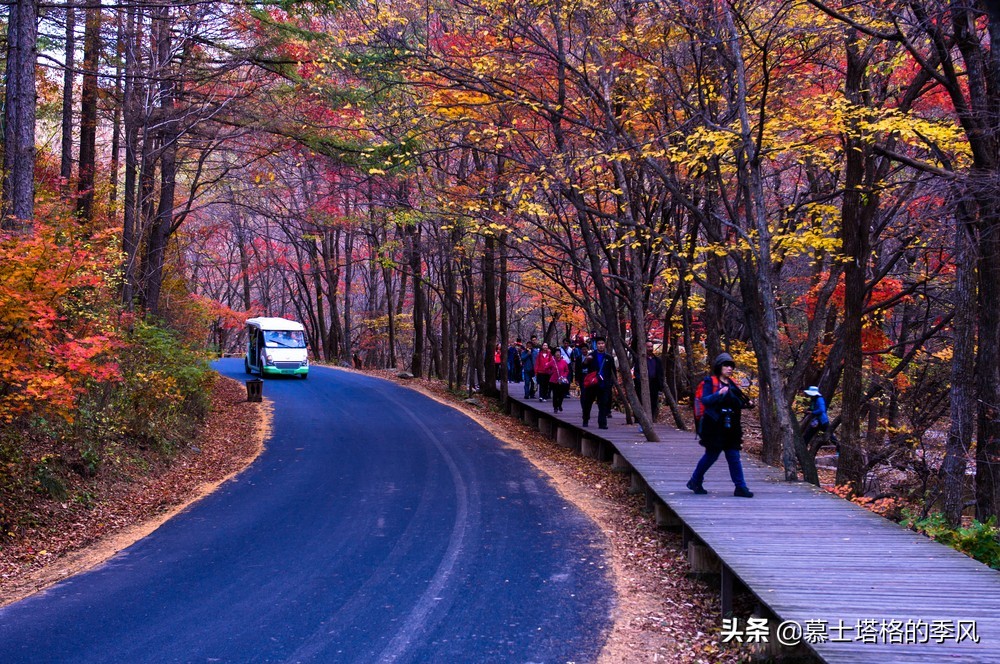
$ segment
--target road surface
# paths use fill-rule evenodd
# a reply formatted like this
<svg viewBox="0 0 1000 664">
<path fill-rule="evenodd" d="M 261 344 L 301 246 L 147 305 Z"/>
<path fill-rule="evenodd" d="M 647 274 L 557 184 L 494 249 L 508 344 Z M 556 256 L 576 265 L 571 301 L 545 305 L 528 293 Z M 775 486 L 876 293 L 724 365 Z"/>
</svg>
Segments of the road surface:
<svg viewBox="0 0 1000 664">
<path fill-rule="evenodd" d="M 593 523 L 558 495 L 531 465 L 460 413 L 392 383 L 348 372 L 313 366 L 308 380 L 281 377 L 264 382 L 264 396 L 274 402 L 273 432 L 262 455 L 245 472 L 101 566 L 0 610 L 0 662 L 594 662 L 610 626 L 614 599 L 599 532 Z M 242 360 L 223 360 L 215 364 L 220 373 L 243 380 Z"/>
</svg>

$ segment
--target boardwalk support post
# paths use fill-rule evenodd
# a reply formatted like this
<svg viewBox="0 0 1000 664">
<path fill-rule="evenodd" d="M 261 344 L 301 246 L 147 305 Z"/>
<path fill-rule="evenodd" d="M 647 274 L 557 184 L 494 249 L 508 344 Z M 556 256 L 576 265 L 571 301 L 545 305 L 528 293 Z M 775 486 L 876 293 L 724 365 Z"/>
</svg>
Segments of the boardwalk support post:
<svg viewBox="0 0 1000 664">
<path fill-rule="evenodd" d="M 559 426 L 556 433 L 556 441 L 558 445 L 567 448 L 579 450 L 580 444 L 579 437 L 572 428 L 564 426 Z"/>
<path fill-rule="evenodd" d="M 657 527 L 667 529 L 674 529 L 682 527 L 682 522 L 673 511 L 665 503 L 657 501 L 654 505 L 654 515 Z"/>
<path fill-rule="evenodd" d="M 733 612 L 733 580 L 734 576 L 728 565 L 722 564 L 721 569 L 720 592 L 721 590 L 721 612 L 723 617 L 731 617 Z"/>
<path fill-rule="evenodd" d="M 645 513 L 653 513 L 657 502 L 657 497 L 654 491 L 644 481 L 645 487 L 644 491 L 645 495 Z"/>
<path fill-rule="evenodd" d="M 693 541 L 688 542 L 688 560 L 691 573 L 696 574 L 719 574 L 721 562 L 715 553 L 708 547 L 703 544 Z"/>
</svg>

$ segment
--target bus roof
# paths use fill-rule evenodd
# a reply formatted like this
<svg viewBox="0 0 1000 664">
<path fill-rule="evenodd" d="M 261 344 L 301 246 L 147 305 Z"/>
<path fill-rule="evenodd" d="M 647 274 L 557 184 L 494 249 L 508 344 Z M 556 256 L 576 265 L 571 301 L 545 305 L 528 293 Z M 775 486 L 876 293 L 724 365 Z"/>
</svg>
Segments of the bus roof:
<svg viewBox="0 0 1000 664">
<path fill-rule="evenodd" d="M 300 331 L 304 331 L 303 325 L 298 322 L 278 317 L 259 317 L 246 320 L 248 325 L 258 327 L 264 330 L 277 330 Z"/>
</svg>

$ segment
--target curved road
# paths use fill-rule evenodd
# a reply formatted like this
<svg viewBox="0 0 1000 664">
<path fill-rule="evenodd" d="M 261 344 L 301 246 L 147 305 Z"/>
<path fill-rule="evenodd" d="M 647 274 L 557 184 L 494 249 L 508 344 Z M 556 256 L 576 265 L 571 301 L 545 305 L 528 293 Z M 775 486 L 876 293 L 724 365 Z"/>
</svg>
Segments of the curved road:
<svg viewBox="0 0 1000 664">
<path fill-rule="evenodd" d="M 0 662 L 582 662 L 595 660 L 610 624 L 613 596 L 600 547 L 603 537 L 591 522 L 559 496 L 532 466 L 459 412 L 389 382 L 347 372 L 313 366 L 309 379 L 268 379 L 263 394 L 276 403 L 273 433 L 262 456 L 241 475 L 96 569 L 0 610 Z M 242 360 L 223 360 L 215 365 L 221 373 L 243 380 Z"/>
</svg>

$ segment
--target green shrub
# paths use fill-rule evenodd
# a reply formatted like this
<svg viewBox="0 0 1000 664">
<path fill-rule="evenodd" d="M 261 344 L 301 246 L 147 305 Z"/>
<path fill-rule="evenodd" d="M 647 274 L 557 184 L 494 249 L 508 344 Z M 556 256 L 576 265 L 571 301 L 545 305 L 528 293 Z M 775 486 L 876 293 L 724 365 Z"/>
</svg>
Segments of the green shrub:
<svg viewBox="0 0 1000 664">
<path fill-rule="evenodd" d="M 115 457 L 122 447 L 150 448 L 169 455 L 191 440 L 210 408 L 210 389 L 216 375 L 209 367 L 207 355 L 189 346 L 174 331 L 144 323 L 137 323 L 119 354 L 120 382 L 94 384 L 80 403 L 72 437 L 76 440 L 80 455 L 88 471 L 94 471 L 109 458 Z"/>
<path fill-rule="evenodd" d="M 924 534 L 933 539 L 949 546 L 995 569 L 1000 569 L 1000 531 L 997 527 L 996 516 L 991 516 L 985 523 L 974 520 L 969 527 L 952 528 L 942 513 L 933 513 L 922 519 L 904 509 L 904 518 L 902 523 L 911 529 Z"/>
<path fill-rule="evenodd" d="M 62 461 L 57 455 L 44 455 L 35 465 L 35 483 L 38 490 L 47 494 L 55 500 L 64 501 L 68 495 L 66 485 L 60 476 L 62 468 Z"/>
</svg>

